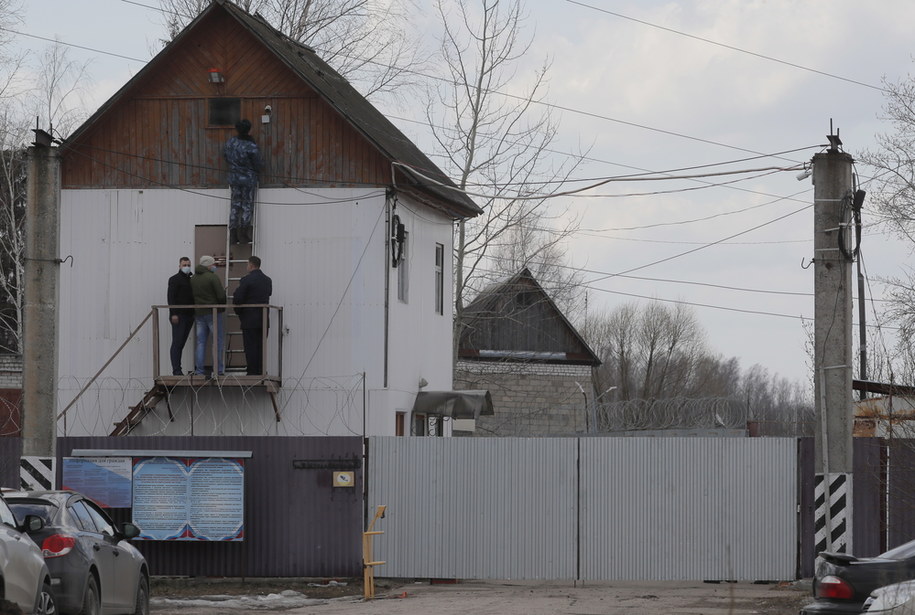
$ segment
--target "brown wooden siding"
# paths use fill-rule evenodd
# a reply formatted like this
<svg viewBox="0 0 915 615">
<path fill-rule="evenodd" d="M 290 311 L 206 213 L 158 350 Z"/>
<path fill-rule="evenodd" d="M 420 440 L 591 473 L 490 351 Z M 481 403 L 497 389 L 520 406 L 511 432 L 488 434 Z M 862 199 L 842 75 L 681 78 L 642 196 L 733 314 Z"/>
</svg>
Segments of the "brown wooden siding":
<svg viewBox="0 0 915 615">
<path fill-rule="evenodd" d="M 221 147 L 234 132 L 232 127 L 208 127 L 208 99 L 220 96 L 241 99 L 241 115 L 253 123 L 252 133 L 265 158 L 262 186 L 379 185 L 390 183 L 390 164 L 362 135 L 246 30 L 224 13 L 212 13 L 192 40 L 180 41 L 161 62 L 155 62 L 152 69 L 127 90 L 78 140 L 62 147 L 62 183 L 64 188 L 224 187 L 226 170 Z M 226 83 L 217 86 L 208 82 L 209 68 L 218 68 L 226 75 Z M 271 123 L 261 125 L 260 118 L 266 105 L 272 106 Z"/>
</svg>

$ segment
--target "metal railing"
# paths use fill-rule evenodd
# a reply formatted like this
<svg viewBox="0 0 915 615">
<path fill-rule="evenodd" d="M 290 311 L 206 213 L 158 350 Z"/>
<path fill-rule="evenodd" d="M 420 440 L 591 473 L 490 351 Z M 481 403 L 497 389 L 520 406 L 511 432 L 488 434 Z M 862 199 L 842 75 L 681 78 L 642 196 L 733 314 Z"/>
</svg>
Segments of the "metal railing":
<svg viewBox="0 0 915 615">
<path fill-rule="evenodd" d="M 160 340 L 161 336 L 159 310 L 182 309 L 210 309 L 213 317 L 214 333 L 218 323 L 218 314 L 221 310 L 227 312 L 236 308 L 260 308 L 262 312 L 263 323 L 269 323 L 271 312 L 276 312 L 276 328 L 278 332 L 276 351 L 275 371 L 267 369 L 268 340 L 269 324 L 262 329 L 261 349 L 262 353 L 261 362 L 262 368 L 260 376 L 274 378 L 278 380 L 282 380 L 283 333 L 283 307 L 267 304 L 246 304 L 240 305 L 209 304 L 205 305 L 152 305 L 153 341 L 153 376 L 157 379 L 163 376 L 160 366 Z M 218 369 L 219 361 L 218 335 L 210 335 L 209 350 L 214 371 Z M 223 364 L 228 367 L 227 358 L 223 357 Z M 226 329 L 225 334 L 230 332 L 229 326 L 224 324 Z M 169 341 L 166 345 L 166 349 L 170 347 Z M 225 344 L 222 352 L 225 353 Z M 224 335 L 224 341 L 228 336 Z"/>
</svg>

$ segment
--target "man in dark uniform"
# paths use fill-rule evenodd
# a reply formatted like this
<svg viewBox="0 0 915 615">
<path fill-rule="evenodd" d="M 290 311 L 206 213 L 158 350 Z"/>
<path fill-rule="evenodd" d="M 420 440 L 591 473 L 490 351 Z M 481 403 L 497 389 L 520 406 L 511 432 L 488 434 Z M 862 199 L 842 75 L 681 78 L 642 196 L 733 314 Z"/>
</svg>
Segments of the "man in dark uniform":
<svg viewBox="0 0 915 615">
<path fill-rule="evenodd" d="M 179 376 L 183 374 L 181 363 L 183 350 L 194 322 L 194 308 L 170 308 L 169 311 L 172 328 L 172 341 L 170 353 L 173 375 Z M 179 261 L 179 271 L 168 279 L 167 298 L 168 305 L 194 305 L 194 299 L 190 281 L 192 273 L 190 259 L 182 256 Z"/>
<path fill-rule="evenodd" d="M 254 212 L 254 197 L 258 183 L 258 174 L 263 164 L 258 146 L 250 135 L 251 124 L 249 120 L 243 119 L 235 124 L 237 135 L 229 139 L 224 147 L 224 157 L 229 166 L 229 180 L 231 196 L 231 206 L 229 224 L 231 243 L 249 243 L 253 241 L 252 229 Z"/>
<path fill-rule="evenodd" d="M 248 273 L 241 280 L 233 295 L 233 303 L 240 322 L 240 327 L 242 331 L 246 361 L 248 375 L 263 375 L 264 371 L 263 354 L 263 334 L 265 326 L 269 328 L 269 319 L 265 317 L 266 309 L 261 307 L 244 307 L 253 304 L 268 304 L 272 293 L 272 280 L 260 270 L 261 260 L 258 256 L 251 256 L 248 260 L 247 269 Z"/>
</svg>

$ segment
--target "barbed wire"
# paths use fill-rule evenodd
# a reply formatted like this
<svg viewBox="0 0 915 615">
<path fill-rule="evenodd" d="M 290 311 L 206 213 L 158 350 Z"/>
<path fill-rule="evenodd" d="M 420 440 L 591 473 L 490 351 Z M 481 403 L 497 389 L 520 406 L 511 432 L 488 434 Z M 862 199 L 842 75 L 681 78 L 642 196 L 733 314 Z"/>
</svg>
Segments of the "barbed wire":
<svg viewBox="0 0 915 615">
<path fill-rule="evenodd" d="M 364 422 L 364 379 L 362 374 L 350 375 L 284 379 L 273 400 L 264 385 L 250 385 L 230 373 L 216 380 L 195 379 L 179 386 L 167 387 L 167 391 L 130 431 L 131 435 L 157 436 L 220 435 L 264 436 L 362 435 Z M 94 381 L 58 423 L 58 434 L 65 436 L 95 435 L 106 436 L 151 392 L 151 379 L 107 377 Z M 89 378 L 63 378 L 58 385 L 58 402 L 60 406 L 69 402 L 87 385 Z"/>
<path fill-rule="evenodd" d="M 674 397 L 662 399 L 640 399 L 597 403 L 595 408 L 597 430 L 601 433 L 660 430 L 745 430 L 754 423 L 760 431 L 759 435 L 791 435 L 796 436 L 811 435 L 814 419 L 812 408 L 799 407 L 780 409 L 776 412 L 755 413 L 749 410 L 745 401 L 729 397 L 701 398 Z"/>
</svg>

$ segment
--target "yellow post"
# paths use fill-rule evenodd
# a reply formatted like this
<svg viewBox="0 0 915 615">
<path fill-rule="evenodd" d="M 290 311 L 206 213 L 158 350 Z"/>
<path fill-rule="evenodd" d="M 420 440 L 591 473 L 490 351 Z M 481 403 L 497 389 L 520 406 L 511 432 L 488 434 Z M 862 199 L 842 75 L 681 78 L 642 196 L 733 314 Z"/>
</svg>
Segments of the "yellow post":
<svg viewBox="0 0 915 615">
<path fill-rule="evenodd" d="M 383 518 L 385 513 L 386 505 L 379 505 L 373 518 L 366 531 L 363 532 L 363 559 L 364 581 L 364 599 L 373 599 L 375 594 L 374 573 L 374 567 L 385 564 L 385 561 L 373 561 L 372 550 L 372 536 L 385 533 L 382 531 L 373 531 L 374 524 L 379 518 Z"/>
</svg>

